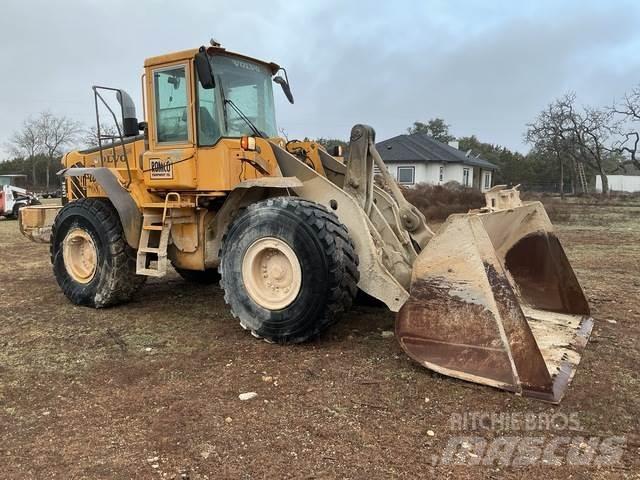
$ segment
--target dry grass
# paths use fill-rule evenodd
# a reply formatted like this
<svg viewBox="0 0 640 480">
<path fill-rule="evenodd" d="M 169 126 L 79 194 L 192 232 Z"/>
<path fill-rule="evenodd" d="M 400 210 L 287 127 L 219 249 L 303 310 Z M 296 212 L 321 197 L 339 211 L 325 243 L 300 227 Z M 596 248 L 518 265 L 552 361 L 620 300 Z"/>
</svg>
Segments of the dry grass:
<svg viewBox="0 0 640 480">
<path fill-rule="evenodd" d="M 572 220 L 572 215 L 565 202 L 558 198 L 548 197 L 541 200 L 545 207 L 547 213 L 552 223 L 570 223 Z"/>
<path fill-rule="evenodd" d="M 631 193 L 619 192 L 612 192 L 607 196 L 597 193 L 566 195 L 564 201 L 569 203 L 576 204 L 615 205 L 622 204 L 626 205 L 640 202 L 640 192 Z M 545 203 L 551 199 L 561 201 L 560 196 L 556 193 L 544 193 L 523 191 L 521 197 L 525 200 L 539 200 Z"/>
<path fill-rule="evenodd" d="M 0 384 L 0 478 L 180 479 L 247 478 L 507 478 L 573 478 L 577 479 L 632 478 L 640 469 L 639 443 L 638 362 L 640 355 L 640 206 L 595 206 L 567 203 L 573 222 L 559 225 L 557 231 L 590 302 L 596 321 L 592 337 L 575 377 L 560 407 L 486 387 L 475 386 L 427 371 L 409 359 L 395 340 L 381 335 L 394 327 L 394 314 L 381 306 L 357 305 L 321 338 L 308 344 L 293 346 L 272 345 L 255 339 L 229 314 L 222 291 L 217 287 L 187 284 L 175 273 L 148 282 L 130 304 L 98 310 L 71 305 L 58 288 L 50 267 L 47 246 L 29 242 L 18 233 L 17 222 L 0 220 Z M 444 453 L 450 438 L 475 435 L 487 441 L 508 436 L 544 438 L 545 444 L 565 436 L 624 436 L 628 439 L 623 465 L 595 467 L 535 465 L 507 468 L 500 465 L 434 465 L 431 460 Z M 466 413 L 532 415 L 577 414 L 580 431 L 460 429 L 451 420 Z M 240 402 L 238 393 L 255 391 L 259 398 Z M 592 225 L 599 218 L 606 226 Z"/>
</svg>

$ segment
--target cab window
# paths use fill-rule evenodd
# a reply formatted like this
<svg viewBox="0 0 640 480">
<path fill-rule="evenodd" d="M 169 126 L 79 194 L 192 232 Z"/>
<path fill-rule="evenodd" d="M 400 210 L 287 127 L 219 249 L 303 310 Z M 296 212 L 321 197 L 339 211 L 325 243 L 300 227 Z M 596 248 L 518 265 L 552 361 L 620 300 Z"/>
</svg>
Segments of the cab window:
<svg viewBox="0 0 640 480">
<path fill-rule="evenodd" d="M 199 82 L 196 82 L 198 89 L 198 108 L 197 112 L 198 144 L 201 146 L 210 146 L 215 144 L 222 135 L 219 122 L 215 89 L 203 89 Z"/>
<path fill-rule="evenodd" d="M 156 112 L 157 143 L 188 143 L 188 111 L 187 84 L 185 76 L 185 66 L 177 66 L 154 71 L 154 88 Z"/>
</svg>

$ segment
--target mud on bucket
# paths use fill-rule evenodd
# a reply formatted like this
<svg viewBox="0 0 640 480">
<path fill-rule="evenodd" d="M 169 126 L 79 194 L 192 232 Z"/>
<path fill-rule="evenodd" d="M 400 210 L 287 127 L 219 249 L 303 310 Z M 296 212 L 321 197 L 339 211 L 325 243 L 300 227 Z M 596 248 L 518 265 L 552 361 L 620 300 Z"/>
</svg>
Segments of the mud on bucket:
<svg viewBox="0 0 640 480">
<path fill-rule="evenodd" d="M 402 347 L 414 359 L 426 367 L 443 374 L 469 381 L 488 385 L 556 403 L 560 401 L 574 373 L 593 325 L 586 299 L 542 205 L 538 201 L 523 205 L 519 201 L 517 206 L 508 209 L 451 216 L 418 257 L 414 265 L 409 299 L 398 314 L 396 333 Z"/>
</svg>

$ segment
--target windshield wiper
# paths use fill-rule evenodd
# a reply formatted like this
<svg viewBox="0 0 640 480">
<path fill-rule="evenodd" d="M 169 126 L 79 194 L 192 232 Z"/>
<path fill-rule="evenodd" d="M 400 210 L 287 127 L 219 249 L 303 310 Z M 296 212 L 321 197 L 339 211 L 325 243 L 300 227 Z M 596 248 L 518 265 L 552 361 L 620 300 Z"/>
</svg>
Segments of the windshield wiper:
<svg viewBox="0 0 640 480">
<path fill-rule="evenodd" d="M 232 100 L 224 98 L 224 103 L 225 105 L 229 104 L 236 112 L 247 124 L 257 136 L 264 138 L 265 137 L 244 113 L 237 106 Z"/>
<path fill-rule="evenodd" d="M 224 93 L 224 89 L 222 83 L 219 79 L 216 82 L 219 87 L 220 94 L 222 98 L 223 102 L 223 112 L 225 128 L 228 133 L 229 129 L 228 122 L 228 117 L 226 107 L 227 104 L 231 105 L 236 112 L 247 124 L 256 135 L 263 138 L 266 138 L 251 121 L 239 108 L 232 100 L 226 98 Z"/>
</svg>

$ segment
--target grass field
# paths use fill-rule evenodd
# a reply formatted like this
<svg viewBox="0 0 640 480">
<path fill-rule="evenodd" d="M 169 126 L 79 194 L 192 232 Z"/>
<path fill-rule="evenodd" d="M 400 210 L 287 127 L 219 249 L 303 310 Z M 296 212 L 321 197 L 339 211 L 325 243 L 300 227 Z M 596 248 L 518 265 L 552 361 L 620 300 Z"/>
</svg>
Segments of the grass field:
<svg viewBox="0 0 640 480">
<path fill-rule="evenodd" d="M 393 329 L 394 316 L 382 307 L 358 305 L 323 337 L 307 345 L 282 347 L 259 341 L 240 328 L 225 307 L 220 288 L 187 284 L 173 272 L 164 279 L 150 280 L 131 304 L 99 311 L 71 305 L 57 287 L 50 268 L 47 245 L 32 244 L 20 236 L 15 221 L 0 220 L 0 472 L 1 478 L 401 478 L 637 478 L 640 470 L 640 374 L 640 204 L 629 202 L 609 205 L 568 204 L 557 230 L 592 306 L 595 328 L 578 371 L 560 407 L 484 387 L 478 387 L 432 373 L 409 361 L 393 338 L 382 333 Z M 515 468 L 498 465 L 443 465 L 436 461 L 452 436 L 460 435 L 451 420 L 467 412 L 576 416 L 579 424 L 570 431 L 547 429 L 530 432 L 512 428 L 482 429 L 464 433 L 490 441 L 505 437 L 618 436 L 625 438 L 625 453 L 620 465 L 597 467 L 537 464 Z M 240 402 L 238 393 L 256 391 L 258 398 Z"/>
</svg>

